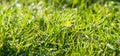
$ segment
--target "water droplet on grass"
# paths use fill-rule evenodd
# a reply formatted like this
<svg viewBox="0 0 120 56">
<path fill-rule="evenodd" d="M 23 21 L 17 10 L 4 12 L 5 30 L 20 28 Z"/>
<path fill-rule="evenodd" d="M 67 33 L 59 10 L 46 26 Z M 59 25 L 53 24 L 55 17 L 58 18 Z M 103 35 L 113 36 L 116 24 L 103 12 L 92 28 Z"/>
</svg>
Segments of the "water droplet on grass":
<svg viewBox="0 0 120 56">
<path fill-rule="evenodd" d="M 17 2 L 16 7 L 21 8 L 22 6 L 23 5 L 18 3 Z"/>
<path fill-rule="evenodd" d="M 107 42 L 106 46 L 111 49 L 114 50 L 116 49 L 110 44 L 108 43 Z"/>
<path fill-rule="evenodd" d="M 120 39 L 119 40 L 118 38 L 117 43 L 120 47 Z"/>
</svg>

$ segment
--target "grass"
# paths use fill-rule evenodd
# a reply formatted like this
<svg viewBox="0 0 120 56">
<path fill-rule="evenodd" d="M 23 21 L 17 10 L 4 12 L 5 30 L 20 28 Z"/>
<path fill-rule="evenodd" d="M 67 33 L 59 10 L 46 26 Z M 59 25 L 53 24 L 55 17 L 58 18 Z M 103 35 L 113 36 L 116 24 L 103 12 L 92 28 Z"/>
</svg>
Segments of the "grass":
<svg viewBox="0 0 120 56">
<path fill-rule="evenodd" d="M 115 1 L 102 1 L 102 0 L 91 3 L 89 1 L 89 6 L 88 3 L 84 0 L 80 0 L 84 2 L 79 3 L 78 0 L 73 0 L 74 2 L 63 0 L 64 1 L 59 3 L 58 4 L 59 0 L 52 0 L 54 1 L 49 0 L 49 2 L 44 0 L 36 1 L 38 0 L 26 0 L 26 2 L 24 2 L 24 0 L 19 1 L 15 0 L 17 1 L 12 0 L 8 2 L 7 0 L 3 1 L 1 0 L 0 7 L 0 56 L 48 56 L 119 56 L 120 48 L 119 40 L 120 32 L 120 12 L 120 6 L 119 2 Z M 92 1 L 94 0 L 90 0 Z"/>
</svg>

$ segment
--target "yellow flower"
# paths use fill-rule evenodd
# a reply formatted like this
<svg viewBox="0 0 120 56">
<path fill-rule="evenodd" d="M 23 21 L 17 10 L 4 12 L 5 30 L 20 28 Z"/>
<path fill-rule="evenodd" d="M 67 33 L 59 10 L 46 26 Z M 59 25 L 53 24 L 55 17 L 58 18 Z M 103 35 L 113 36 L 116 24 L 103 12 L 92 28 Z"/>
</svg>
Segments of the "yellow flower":
<svg viewBox="0 0 120 56">
<path fill-rule="evenodd" d="M 66 21 L 65 24 L 66 27 L 71 27 L 72 25 L 71 21 Z"/>
<path fill-rule="evenodd" d="M 0 43 L 0 50 L 3 46 L 2 43 L 1 45 Z"/>
<path fill-rule="evenodd" d="M 109 12 L 108 8 L 107 10 L 106 8 L 105 13 L 108 14 Z"/>
</svg>

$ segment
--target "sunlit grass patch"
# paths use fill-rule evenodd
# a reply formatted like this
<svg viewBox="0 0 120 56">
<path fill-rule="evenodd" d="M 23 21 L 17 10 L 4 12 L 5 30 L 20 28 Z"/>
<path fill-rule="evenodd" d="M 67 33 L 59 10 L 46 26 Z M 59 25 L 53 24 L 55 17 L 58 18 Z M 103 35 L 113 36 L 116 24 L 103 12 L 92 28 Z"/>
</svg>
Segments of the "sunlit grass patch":
<svg viewBox="0 0 120 56">
<path fill-rule="evenodd" d="M 34 0 L 31 1 L 29 0 L 25 2 L 23 1 L 25 0 L 16 0 L 14 1 L 12 0 L 9 2 L 6 0 L 6 2 L 1 2 L 0 5 L 0 56 L 20 56 L 18 55 L 25 56 L 72 56 L 102 56 L 113 56 L 117 55 L 119 56 L 120 48 L 119 38 L 120 28 L 120 7 L 119 2 L 113 1 L 107 1 L 105 2 L 101 0 L 102 1 L 98 1 L 91 3 L 87 4 L 88 2 L 92 2 L 93 1 L 88 1 L 80 0 L 82 1 L 81 4 L 76 4 L 80 2 L 76 2 L 79 0 L 73 0 L 73 2 L 67 1 L 67 0 L 59 3 L 59 0 L 54 1 L 50 0 L 49 0 L 50 4 L 49 2 L 48 4 L 48 0 L 40 0 L 42 1 Z M 66 3 L 67 6 L 63 8 L 62 7 L 63 5 L 64 7 Z M 55 4 L 56 2 L 60 4 L 57 5 Z"/>
</svg>

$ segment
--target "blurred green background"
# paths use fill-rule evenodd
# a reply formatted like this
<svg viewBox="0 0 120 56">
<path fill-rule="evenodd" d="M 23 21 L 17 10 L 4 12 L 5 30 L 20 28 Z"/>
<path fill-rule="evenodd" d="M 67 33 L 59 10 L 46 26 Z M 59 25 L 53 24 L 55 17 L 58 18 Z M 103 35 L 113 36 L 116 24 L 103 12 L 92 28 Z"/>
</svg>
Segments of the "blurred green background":
<svg viewBox="0 0 120 56">
<path fill-rule="evenodd" d="M 43 1 L 45 5 L 50 6 L 48 5 L 53 5 L 58 8 L 60 8 L 64 6 L 69 7 L 71 8 L 81 6 L 79 5 L 84 6 L 88 6 L 94 3 L 98 3 L 97 2 L 101 4 L 106 3 L 104 2 L 111 1 L 120 2 L 120 0 L 26 0 L 28 1 L 24 0 L 0 0 L 2 4 L 3 3 L 5 2 L 12 3 L 16 2 L 21 3 L 25 5 L 30 5 L 28 4 L 35 2 L 33 3 L 38 3 L 39 1 Z"/>
</svg>

